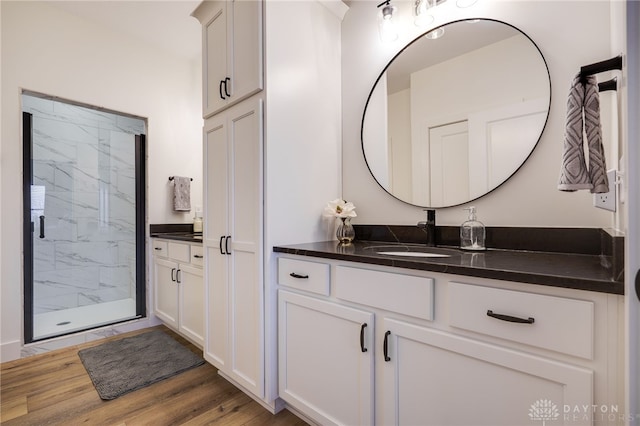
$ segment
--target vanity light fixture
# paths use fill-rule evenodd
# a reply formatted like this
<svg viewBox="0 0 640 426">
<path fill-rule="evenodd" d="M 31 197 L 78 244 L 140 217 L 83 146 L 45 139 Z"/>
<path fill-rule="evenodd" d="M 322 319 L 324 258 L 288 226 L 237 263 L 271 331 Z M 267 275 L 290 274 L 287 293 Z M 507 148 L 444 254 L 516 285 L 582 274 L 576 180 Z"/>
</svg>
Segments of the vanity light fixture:
<svg viewBox="0 0 640 426">
<path fill-rule="evenodd" d="M 398 37 L 398 33 L 395 22 L 392 17 L 396 13 L 397 9 L 394 5 L 391 5 L 391 0 L 386 0 L 378 5 L 377 8 L 380 9 L 378 13 L 378 26 L 380 37 L 383 42 L 390 42 L 396 40 Z"/>
<path fill-rule="evenodd" d="M 419 27 L 424 27 L 428 25 L 434 21 L 434 17 L 431 13 L 431 9 L 436 6 L 438 0 L 415 0 L 414 9 L 415 18 L 414 20 L 414 24 Z"/>
</svg>

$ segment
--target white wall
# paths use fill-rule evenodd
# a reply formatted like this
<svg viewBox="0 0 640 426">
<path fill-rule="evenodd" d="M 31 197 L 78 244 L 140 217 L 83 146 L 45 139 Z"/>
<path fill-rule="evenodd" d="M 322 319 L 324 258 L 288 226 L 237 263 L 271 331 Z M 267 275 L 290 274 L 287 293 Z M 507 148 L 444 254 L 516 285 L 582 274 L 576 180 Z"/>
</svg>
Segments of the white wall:
<svg viewBox="0 0 640 426">
<path fill-rule="evenodd" d="M 2 238 L 1 257 L 1 326 L 2 360 L 16 356 L 16 347 L 22 339 L 22 150 L 20 94 L 22 88 L 148 118 L 147 141 L 148 223 L 192 222 L 193 212 L 176 214 L 171 211 L 171 187 L 167 178 L 172 175 L 186 175 L 194 178 L 192 189 L 192 208 L 202 204 L 201 95 L 200 64 L 177 56 L 79 18 L 41 2 L 23 2 L 1 1 L 2 61 L 2 158 L 1 177 L 2 189 L 1 231 Z"/>
<path fill-rule="evenodd" d="M 457 9 L 453 0 L 439 6 L 434 26 L 458 19 L 473 17 L 485 17 L 501 20 L 517 27 L 533 39 L 544 55 L 551 73 L 552 97 L 549 121 L 538 145 L 526 164 L 506 183 L 490 194 L 472 203 L 478 208 L 479 219 L 489 226 L 609 227 L 613 226 L 613 215 L 609 212 L 592 207 L 592 196 L 587 192 L 566 193 L 556 190 L 562 151 L 567 94 L 572 77 L 579 71 L 580 66 L 606 59 L 621 52 L 611 52 L 610 43 L 609 1 L 503 1 L 481 0 L 469 9 Z M 358 217 L 353 223 L 368 224 L 395 224 L 412 225 L 425 218 L 422 209 L 401 202 L 393 198 L 380 188 L 369 173 L 362 155 L 360 136 L 361 119 L 367 97 L 377 77 L 388 61 L 409 41 L 420 33 L 411 24 L 397 42 L 386 44 L 379 41 L 375 17 L 377 3 L 372 1 L 354 1 L 343 22 L 342 30 L 343 140 L 343 195 L 357 206 Z M 460 225 L 466 218 L 463 206 L 438 209 L 437 223 L 441 225 Z M 603 137 L 608 139 L 611 117 L 603 105 Z M 606 160 L 609 168 L 615 167 L 616 160 L 610 157 Z M 408 9 L 408 2 L 399 2 L 399 7 Z M 599 74 L 598 79 L 603 81 L 608 74 Z"/>
</svg>

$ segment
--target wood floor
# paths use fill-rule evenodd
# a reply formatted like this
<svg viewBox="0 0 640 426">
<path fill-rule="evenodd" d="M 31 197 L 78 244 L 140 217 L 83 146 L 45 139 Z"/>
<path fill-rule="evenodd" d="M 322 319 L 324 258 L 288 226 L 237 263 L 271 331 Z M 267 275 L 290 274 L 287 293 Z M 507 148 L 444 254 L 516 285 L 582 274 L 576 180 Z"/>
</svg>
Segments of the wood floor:
<svg viewBox="0 0 640 426">
<path fill-rule="evenodd" d="M 302 420 L 285 410 L 274 416 L 254 401 L 217 374 L 217 370 L 208 363 L 110 401 L 101 400 L 96 391 L 77 354 L 78 350 L 103 343 L 106 339 L 0 364 L 0 422 L 3 426 L 18 425 L 179 425 L 231 425 L 264 426 L 307 425 Z M 202 354 L 197 348 L 165 327 L 159 326 L 197 354 Z M 149 329 L 113 336 L 111 340 L 142 333 Z"/>
</svg>

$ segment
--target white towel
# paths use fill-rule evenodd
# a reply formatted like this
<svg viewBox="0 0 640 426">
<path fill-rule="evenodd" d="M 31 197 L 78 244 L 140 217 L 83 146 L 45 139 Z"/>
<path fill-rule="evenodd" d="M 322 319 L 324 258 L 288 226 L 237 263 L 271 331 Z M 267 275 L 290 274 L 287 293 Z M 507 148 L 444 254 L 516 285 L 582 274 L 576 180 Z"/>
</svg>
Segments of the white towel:
<svg viewBox="0 0 640 426">
<path fill-rule="evenodd" d="M 174 211 L 191 211 L 190 200 L 190 178 L 188 177 L 175 176 L 173 180 L 174 182 Z"/>
<path fill-rule="evenodd" d="M 567 112 L 561 173 L 557 189 L 564 191 L 572 191 L 587 189 L 594 193 L 608 193 L 608 184 L 606 170 L 606 163 L 602 141 L 600 118 L 598 85 L 595 76 L 586 76 L 584 85 L 582 84 L 580 74 L 574 77 L 569 93 L 567 104 Z M 587 139 L 589 156 L 589 170 L 585 162 L 583 142 L 585 135 Z"/>
</svg>

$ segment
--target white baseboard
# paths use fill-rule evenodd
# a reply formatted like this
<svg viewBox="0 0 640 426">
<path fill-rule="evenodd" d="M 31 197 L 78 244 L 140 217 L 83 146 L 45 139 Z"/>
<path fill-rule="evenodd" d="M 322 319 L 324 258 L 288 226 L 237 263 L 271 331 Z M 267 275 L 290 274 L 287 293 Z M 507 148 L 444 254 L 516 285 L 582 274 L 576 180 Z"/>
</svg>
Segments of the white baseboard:
<svg viewBox="0 0 640 426">
<path fill-rule="evenodd" d="M 20 358 L 21 348 L 21 341 L 16 341 L 0 343 L 0 362 L 4 363 L 10 361 Z"/>
</svg>

